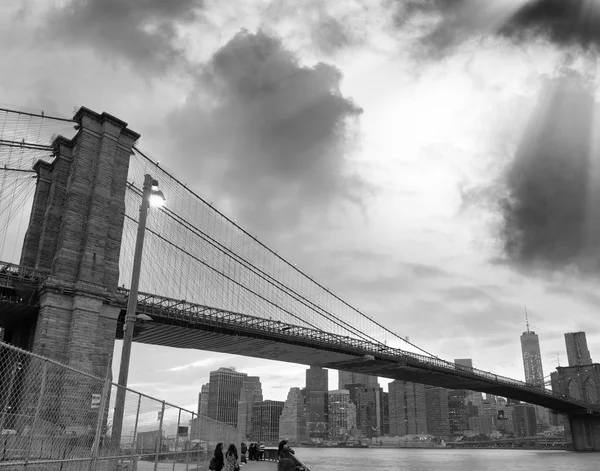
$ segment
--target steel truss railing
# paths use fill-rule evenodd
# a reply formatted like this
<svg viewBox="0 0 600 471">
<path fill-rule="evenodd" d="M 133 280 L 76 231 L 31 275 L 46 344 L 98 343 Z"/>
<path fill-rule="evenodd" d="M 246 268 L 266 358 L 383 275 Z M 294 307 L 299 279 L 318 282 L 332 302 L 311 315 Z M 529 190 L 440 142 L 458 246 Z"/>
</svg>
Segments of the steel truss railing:
<svg viewBox="0 0 600 471">
<path fill-rule="evenodd" d="M 540 388 L 534 385 L 485 371 L 460 365 L 434 357 L 430 357 L 392 347 L 382 343 L 376 343 L 324 331 L 231 311 L 148 293 L 139 293 L 137 313 L 149 315 L 196 325 L 240 331 L 257 336 L 263 336 L 268 333 L 270 339 L 277 340 L 287 343 L 300 343 L 364 357 L 368 356 L 382 360 L 400 363 L 423 370 L 441 373 L 484 382 L 493 385 L 503 385 L 542 395 L 600 412 L 600 407 L 575 398 Z M 29 268 L 5 262 L 0 262 L 0 286 L 12 288 L 18 283 L 24 283 L 41 286 L 48 275 Z M 117 288 L 118 293 L 125 297 L 129 296 L 129 289 Z M 126 307 L 126 299 L 121 305 Z"/>
</svg>

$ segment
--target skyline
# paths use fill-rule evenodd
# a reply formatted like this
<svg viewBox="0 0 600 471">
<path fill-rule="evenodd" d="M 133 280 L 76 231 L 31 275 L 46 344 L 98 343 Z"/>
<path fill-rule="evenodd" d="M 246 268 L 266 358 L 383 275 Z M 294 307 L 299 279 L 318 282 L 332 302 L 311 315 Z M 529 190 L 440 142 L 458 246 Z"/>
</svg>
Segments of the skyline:
<svg viewBox="0 0 600 471">
<path fill-rule="evenodd" d="M 142 134 L 140 147 L 222 210 L 279 253 L 347 301 L 421 347 L 445 359 L 472 358 L 477 368 L 522 380 L 523 374 L 518 338 L 523 331 L 523 305 L 527 303 L 533 328 L 541 338 L 543 369 L 554 371 L 557 351 L 565 365 L 564 332 L 587 331 L 591 353 L 600 350 L 600 329 L 595 321 L 600 299 L 595 293 L 596 269 L 581 266 L 573 241 L 557 230 L 551 234 L 564 250 L 559 258 L 548 258 L 548 241 L 534 230 L 527 244 L 507 254 L 503 235 L 523 225 L 506 226 L 507 214 L 497 209 L 498 194 L 528 195 L 518 169 L 540 168 L 535 149 L 522 137 L 539 138 L 530 119 L 549 107 L 565 69 L 578 77 L 589 75 L 592 91 L 574 90 L 575 104 L 585 104 L 573 121 L 578 136 L 592 141 L 598 126 L 593 119 L 599 93 L 594 52 L 575 31 L 553 36 L 531 34 L 517 40 L 509 31 L 537 24 L 533 14 L 518 16 L 502 34 L 474 23 L 461 24 L 460 9 L 472 6 L 470 1 L 457 2 L 461 8 L 419 11 L 421 22 L 402 8 L 391 13 L 389 3 L 407 5 L 412 2 L 380 2 L 367 9 L 360 1 L 329 8 L 313 2 L 298 19 L 290 2 L 240 2 L 238 12 L 212 2 L 181 1 L 176 3 L 148 2 L 106 2 L 102 10 L 98 1 L 48 6 L 39 1 L 0 6 L 0 52 L 10 73 L 0 86 L 0 103 L 69 117 L 74 104 L 114 114 Z M 293 381 L 307 367 L 194 351 L 179 351 L 134 344 L 129 386 L 181 405 L 195 404 L 205 370 L 214 366 L 233 366 L 274 385 L 264 396 L 283 401 Z M 586 187 L 593 196 L 598 182 L 561 181 L 556 174 L 537 172 L 571 199 L 578 209 L 587 202 L 586 196 L 568 189 Z M 437 47 L 456 24 L 473 40 L 469 42 L 446 41 L 448 48 Z M 548 195 L 546 199 L 561 210 L 547 215 L 553 229 L 565 223 L 564 208 Z M 117 341 L 112 365 L 119 365 L 121 343 Z M 274 130 L 279 122 L 285 123 L 282 142 Z M 591 149 L 563 146 L 578 156 Z M 292 76 L 275 94 L 267 91 Z M 573 156 L 577 179 L 583 165 Z M 573 226 L 586 216 L 576 211 Z M 527 260 L 549 262 L 540 268 Z M 498 12 L 483 10 L 478 19 Z M 552 160 L 560 169 L 565 158 Z M 552 120 L 543 125 L 556 130 Z"/>
</svg>

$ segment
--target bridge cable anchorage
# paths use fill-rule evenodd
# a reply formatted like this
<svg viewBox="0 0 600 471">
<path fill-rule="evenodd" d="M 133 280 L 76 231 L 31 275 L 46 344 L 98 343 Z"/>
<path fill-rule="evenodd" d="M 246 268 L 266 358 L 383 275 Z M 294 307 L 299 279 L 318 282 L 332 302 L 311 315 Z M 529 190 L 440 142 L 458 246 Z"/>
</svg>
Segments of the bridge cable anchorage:
<svg viewBox="0 0 600 471">
<path fill-rule="evenodd" d="M 167 171 L 161 166 L 163 174 L 177 184 L 188 195 L 200 202 L 229 224 L 243 235 L 257 244 L 260 248 L 297 273 L 308 280 L 323 293 L 328 295 L 335 301 L 343 305 L 366 320 L 371 324 L 382 330 L 386 333 L 399 340 L 410 345 L 429 356 L 436 358 L 438 357 L 390 330 L 377 321 L 369 319 L 366 315 L 343 300 L 329 290 L 310 278 L 303 272 L 295 267 L 242 228 L 233 220 L 229 218 L 212 206 L 209 202 L 205 200 Z M 147 156 L 143 151 L 136 147 L 133 152 L 138 155 L 151 164 L 157 164 L 154 160 Z M 362 337 L 366 335 L 363 329 L 357 328 L 346 328 L 350 333 Z M 368 336 L 375 340 L 376 336 Z M 306 296 L 302 296 L 307 300 Z"/>
</svg>

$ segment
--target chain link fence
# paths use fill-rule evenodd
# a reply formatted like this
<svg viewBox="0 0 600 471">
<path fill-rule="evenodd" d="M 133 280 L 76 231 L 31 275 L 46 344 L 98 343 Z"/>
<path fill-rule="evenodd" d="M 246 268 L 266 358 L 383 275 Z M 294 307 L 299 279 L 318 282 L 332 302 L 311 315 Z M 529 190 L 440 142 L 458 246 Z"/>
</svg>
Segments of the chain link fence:
<svg viewBox="0 0 600 471">
<path fill-rule="evenodd" d="M 20 471 L 43 470 L 78 471 L 141 470 L 206 470 L 217 442 L 234 443 L 239 448 L 243 437 L 235 428 L 132 390 L 126 390 L 124 419 L 120 443 L 112 443 L 112 419 L 118 385 L 111 382 L 110 377 L 98 378 L 76 369 L 20 349 L 0 341 L 0 471 L 11 470 Z"/>
</svg>

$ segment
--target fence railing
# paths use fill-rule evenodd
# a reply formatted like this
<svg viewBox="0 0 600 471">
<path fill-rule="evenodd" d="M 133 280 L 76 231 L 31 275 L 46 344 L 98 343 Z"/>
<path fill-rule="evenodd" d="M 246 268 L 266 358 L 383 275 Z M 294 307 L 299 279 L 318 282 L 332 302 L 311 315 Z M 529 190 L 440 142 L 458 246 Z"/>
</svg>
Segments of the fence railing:
<svg viewBox="0 0 600 471">
<path fill-rule="evenodd" d="M 53 360 L 36 355 L 0 341 L 0 471 L 59 470 L 63 471 L 146 470 L 189 470 L 206 469 L 217 442 L 234 443 L 238 449 L 243 438 L 235 428 L 133 390 L 127 388 L 124 419 L 121 443 L 112 443 L 112 418 L 118 385 L 112 382 L 109 377 L 99 378 Z"/>
</svg>

